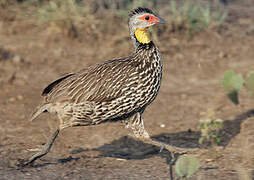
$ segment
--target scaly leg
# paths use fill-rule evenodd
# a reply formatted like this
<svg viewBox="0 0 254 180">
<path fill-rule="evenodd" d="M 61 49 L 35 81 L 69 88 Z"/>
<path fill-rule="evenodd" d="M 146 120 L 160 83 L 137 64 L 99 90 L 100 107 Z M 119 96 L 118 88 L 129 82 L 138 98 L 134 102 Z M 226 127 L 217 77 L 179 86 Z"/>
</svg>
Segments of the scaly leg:
<svg viewBox="0 0 254 180">
<path fill-rule="evenodd" d="M 25 163 L 24 166 L 31 164 L 36 160 L 39 158 L 40 158 L 47 154 L 50 150 L 55 140 L 58 135 L 60 130 L 58 129 L 57 129 L 52 136 L 48 139 L 46 144 L 42 147 L 41 151 L 33 155 L 28 161 L 28 162 Z"/>
<path fill-rule="evenodd" d="M 165 147 L 168 151 L 172 152 L 179 153 L 186 153 L 189 151 L 193 152 L 194 151 L 199 149 L 197 148 L 181 148 L 173 146 L 170 145 L 151 138 L 148 133 L 145 129 L 143 120 L 141 116 L 142 114 L 138 112 L 139 113 L 137 113 L 127 120 L 125 121 L 126 125 L 127 128 L 131 128 L 133 131 L 135 137 L 142 141 L 146 143 L 152 144 L 161 148 L 160 151 L 162 151 Z"/>
<path fill-rule="evenodd" d="M 133 131 L 135 137 L 140 139 L 141 137 L 141 139 L 145 138 L 146 139 L 150 138 L 149 134 L 148 133 L 145 129 L 143 120 L 141 116 L 141 113 L 138 112 L 128 119 L 124 121 L 126 125 L 126 128 L 131 128 Z"/>
</svg>

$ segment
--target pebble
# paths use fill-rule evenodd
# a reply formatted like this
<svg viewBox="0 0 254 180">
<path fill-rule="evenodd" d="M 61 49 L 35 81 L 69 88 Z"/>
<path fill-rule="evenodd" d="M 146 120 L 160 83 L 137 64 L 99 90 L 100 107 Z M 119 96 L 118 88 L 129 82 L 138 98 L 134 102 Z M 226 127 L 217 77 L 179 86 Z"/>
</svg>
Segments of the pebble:
<svg viewBox="0 0 254 180">
<path fill-rule="evenodd" d="M 165 127 L 165 124 L 160 124 L 160 127 L 163 128 Z"/>
<path fill-rule="evenodd" d="M 24 99 L 22 95 L 18 95 L 17 98 L 19 100 L 23 100 Z"/>
<path fill-rule="evenodd" d="M 22 59 L 21 58 L 19 55 L 15 55 L 13 58 L 13 62 L 16 63 L 20 63 Z"/>
<path fill-rule="evenodd" d="M 9 102 L 14 102 L 15 100 L 14 96 L 13 98 L 12 96 L 10 99 L 9 97 Z"/>
</svg>

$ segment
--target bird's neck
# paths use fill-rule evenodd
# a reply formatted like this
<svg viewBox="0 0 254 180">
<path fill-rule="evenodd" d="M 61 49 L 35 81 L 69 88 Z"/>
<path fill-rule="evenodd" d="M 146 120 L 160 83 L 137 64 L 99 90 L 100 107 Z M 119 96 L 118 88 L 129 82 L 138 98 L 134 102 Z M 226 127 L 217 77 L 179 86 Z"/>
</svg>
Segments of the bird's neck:
<svg viewBox="0 0 254 180">
<path fill-rule="evenodd" d="M 131 35 L 135 48 L 136 50 L 140 44 L 149 44 L 151 41 L 147 32 L 148 28 L 138 28 L 133 32 L 132 31 Z"/>
<path fill-rule="evenodd" d="M 149 28 L 139 28 L 135 30 L 134 34 L 138 42 L 143 44 L 147 44 L 151 41 L 148 35 L 147 30 Z"/>
</svg>

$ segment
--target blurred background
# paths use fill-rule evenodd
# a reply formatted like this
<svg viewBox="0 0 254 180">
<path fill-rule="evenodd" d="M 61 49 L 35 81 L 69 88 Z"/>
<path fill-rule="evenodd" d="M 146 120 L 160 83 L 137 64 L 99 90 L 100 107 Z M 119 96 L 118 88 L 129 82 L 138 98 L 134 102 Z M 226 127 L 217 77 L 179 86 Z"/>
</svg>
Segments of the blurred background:
<svg viewBox="0 0 254 180">
<path fill-rule="evenodd" d="M 20 160 L 30 157 L 34 152 L 28 151 L 46 142 L 46 137 L 53 133 L 57 125 L 57 117 L 50 115 L 43 115 L 33 122 L 28 121 L 30 115 L 41 100 L 41 92 L 49 83 L 65 74 L 78 71 L 93 64 L 109 59 L 126 56 L 134 51 L 129 35 L 128 22 L 128 14 L 132 9 L 140 6 L 150 8 L 168 23 L 150 28 L 151 37 L 160 50 L 164 61 L 164 72 L 161 90 L 157 98 L 147 109 L 144 114 L 145 124 L 148 132 L 155 138 L 171 145 L 182 147 L 201 147 L 199 151 L 195 153 L 201 164 L 200 169 L 191 179 L 254 179 L 254 119 L 253 100 L 249 94 L 248 89 L 254 88 L 248 86 L 247 80 L 254 67 L 254 0 L 96 0 L 0 0 L 0 179 L 60 179 L 64 178 L 85 179 L 169 179 L 170 175 L 168 157 L 168 152 L 158 153 L 159 147 L 145 144 L 127 136 L 130 132 L 120 123 L 108 123 L 95 126 L 70 128 L 61 132 L 50 153 L 35 166 L 31 168 L 20 169 L 16 166 Z M 237 94 L 233 97 L 228 95 L 227 82 L 223 84 L 226 74 L 229 70 L 233 70 L 237 77 L 232 86 Z M 229 101 L 237 97 L 237 101 Z"/>
</svg>

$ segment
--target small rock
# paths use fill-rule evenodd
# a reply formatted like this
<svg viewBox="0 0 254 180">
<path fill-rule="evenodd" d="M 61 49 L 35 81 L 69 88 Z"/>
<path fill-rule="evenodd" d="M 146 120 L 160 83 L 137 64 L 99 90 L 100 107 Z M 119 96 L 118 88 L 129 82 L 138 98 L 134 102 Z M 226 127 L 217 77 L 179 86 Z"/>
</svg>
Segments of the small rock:
<svg viewBox="0 0 254 180">
<path fill-rule="evenodd" d="M 228 56 L 228 54 L 221 51 L 221 53 L 220 51 L 218 55 L 219 57 L 220 58 L 227 58 Z"/>
<path fill-rule="evenodd" d="M 24 99 L 22 95 L 18 95 L 17 98 L 19 100 L 23 100 Z"/>
<path fill-rule="evenodd" d="M 160 124 L 160 127 L 163 128 L 165 127 L 165 124 Z"/>
<path fill-rule="evenodd" d="M 19 55 L 15 55 L 13 58 L 13 62 L 16 63 L 20 63 L 22 60 L 20 56 Z"/>
<path fill-rule="evenodd" d="M 9 100 L 9 102 L 14 102 L 16 99 L 13 97 L 12 96 Z"/>
<path fill-rule="evenodd" d="M 213 159 L 207 159 L 204 161 L 209 162 L 213 162 L 215 160 Z"/>
</svg>

